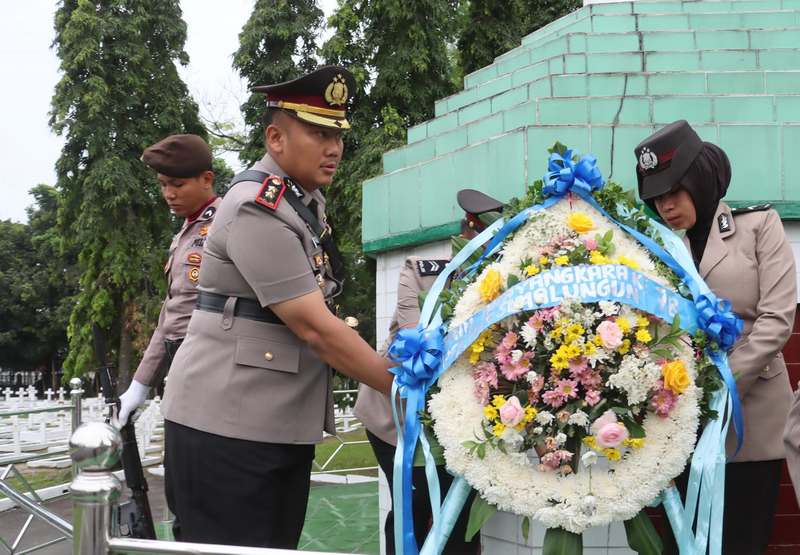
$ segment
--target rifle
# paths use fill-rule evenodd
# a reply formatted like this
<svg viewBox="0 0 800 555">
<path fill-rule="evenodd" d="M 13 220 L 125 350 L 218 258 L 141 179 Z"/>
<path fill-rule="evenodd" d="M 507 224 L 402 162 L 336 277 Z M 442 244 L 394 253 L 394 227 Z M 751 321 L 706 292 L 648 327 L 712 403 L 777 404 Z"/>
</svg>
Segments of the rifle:
<svg viewBox="0 0 800 555">
<path fill-rule="evenodd" d="M 119 505 L 119 526 L 121 535 L 142 539 L 156 539 L 155 529 L 147 493 L 148 489 L 140 459 L 132 413 L 126 424 L 120 428 L 122 443 L 122 464 L 126 483 L 131 491 L 131 499 Z M 93 331 L 95 352 L 100 365 L 99 374 L 101 387 L 109 412 L 107 422 L 113 425 L 117 420 L 116 416 L 119 410 L 119 401 L 116 389 L 117 385 L 112 366 L 107 363 L 104 333 L 94 324 Z"/>
</svg>

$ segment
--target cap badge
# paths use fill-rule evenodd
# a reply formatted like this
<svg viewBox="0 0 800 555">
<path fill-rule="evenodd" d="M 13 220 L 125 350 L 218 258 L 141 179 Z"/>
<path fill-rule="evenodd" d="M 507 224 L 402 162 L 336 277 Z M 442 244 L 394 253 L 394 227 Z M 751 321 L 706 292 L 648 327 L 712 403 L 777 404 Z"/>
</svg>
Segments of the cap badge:
<svg viewBox="0 0 800 555">
<path fill-rule="evenodd" d="M 644 147 L 641 152 L 639 158 L 639 164 L 642 170 L 646 171 L 657 167 L 658 163 L 658 158 L 648 147 Z"/>
<path fill-rule="evenodd" d="M 324 94 L 324 97 L 327 103 L 333 106 L 338 106 L 343 105 L 347 102 L 349 91 L 343 76 L 339 73 L 327 87 Z"/>
</svg>

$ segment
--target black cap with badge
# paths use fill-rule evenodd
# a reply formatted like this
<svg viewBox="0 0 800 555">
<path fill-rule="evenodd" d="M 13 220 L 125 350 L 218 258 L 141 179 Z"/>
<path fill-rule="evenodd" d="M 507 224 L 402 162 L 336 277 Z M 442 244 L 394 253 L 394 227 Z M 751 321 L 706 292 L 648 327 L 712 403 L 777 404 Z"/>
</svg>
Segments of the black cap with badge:
<svg viewBox="0 0 800 555">
<path fill-rule="evenodd" d="M 475 189 L 462 189 L 457 194 L 457 201 L 459 205 L 465 213 L 465 219 L 467 226 L 477 232 L 482 231 L 486 226 L 485 222 L 479 216 L 491 212 L 501 212 L 505 205 L 501 202 Z"/>
<path fill-rule="evenodd" d="M 677 188 L 681 179 L 703 149 L 703 141 L 685 120 L 678 120 L 666 126 L 650 136 L 639 144 L 634 150 L 637 161 L 637 175 L 639 196 L 644 201 L 656 198 Z"/>
<path fill-rule="evenodd" d="M 355 91 L 356 85 L 354 77 L 346 68 L 339 66 L 326 66 L 293 80 L 277 84 L 256 86 L 252 88 L 253 92 L 265 93 L 267 97 L 267 107 L 283 109 L 305 122 L 315 125 L 340 129 L 349 129 L 350 125 L 346 118 L 347 104 Z"/>
</svg>

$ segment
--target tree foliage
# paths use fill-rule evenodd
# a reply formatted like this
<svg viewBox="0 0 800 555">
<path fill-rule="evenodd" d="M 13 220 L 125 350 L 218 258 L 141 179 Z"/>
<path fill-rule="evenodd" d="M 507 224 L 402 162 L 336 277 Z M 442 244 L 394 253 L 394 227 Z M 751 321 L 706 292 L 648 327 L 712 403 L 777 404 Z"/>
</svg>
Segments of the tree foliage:
<svg viewBox="0 0 800 555">
<path fill-rule="evenodd" d="M 278 83 L 295 78 L 316 68 L 317 61 L 314 55 L 322 22 L 323 13 L 315 0 L 256 0 L 252 13 L 239 35 L 240 45 L 233 59 L 233 65 L 251 86 Z M 245 122 L 249 130 L 246 143 L 239 153 L 240 159 L 250 165 L 264 155 L 263 129 L 259 122 L 265 106 L 264 94 L 253 93 L 242 107 Z"/>
<path fill-rule="evenodd" d="M 519 45 L 522 38 L 554 20 L 573 11 L 581 6 L 581 0 L 470 0 L 466 16 L 458 41 L 458 50 L 463 74 L 468 74 L 491 64 L 497 56 Z"/>
<path fill-rule="evenodd" d="M 65 364 L 66 376 L 81 374 L 95 367 L 91 335 L 92 323 L 113 331 L 110 346 L 116 349 L 122 385 L 127 382 L 133 361 L 134 345 L 141 343 L 139 335 L 149 335 L 162 294 L 162 267 L 171 229 L 168 212 L 164 209 L 155 177 L 139 160 L 143 148 L 172 133 L 193 133 L 206 136 L 197 114 L 197 107 L 177 73 L 176 63 L 186 64 L 189 58 L 184 50 L 186 31 L 178 0 L 63 0 L 55 15 L 56 47 L 62 73 L 52 100 L 51 125 L 55 132 L 65 135 L 65 144 L 56 166 L 57 187 L 62 195 L 59 218 L 65 248 L 78 250 L 79 286 L 68 328 L 70 350 Z"/>
</svg>

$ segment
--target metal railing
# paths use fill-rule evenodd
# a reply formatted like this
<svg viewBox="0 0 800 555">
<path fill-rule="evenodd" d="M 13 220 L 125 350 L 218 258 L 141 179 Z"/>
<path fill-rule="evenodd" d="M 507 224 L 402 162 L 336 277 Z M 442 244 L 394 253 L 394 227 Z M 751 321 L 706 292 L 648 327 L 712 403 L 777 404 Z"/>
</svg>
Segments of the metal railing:
<svg viewBox="0 0 800 555">
<path fill-rule="evenodd" d="M 368 440 L 364 439 L 352 440 L 342 438 L 343 434 L 363 429 L 363 424 L 352 413 L 347 414 L 342 408 L 343 414 L 335 415 L 336 435 L 331 436 L 338 444 L 327 458 L 323 461 L 319 461 L 315 458 L 312 464 L 312 476 L 322 474 L 336 474 L 368 471 L 373 470 L 377 471 L 377 465 L 346 468 L 331 468 L 337 458 L 349 447 L 358 445 L 369 444 Z M 350 401 L 355 401 L 359 389 L 333 390 L 334 398 L 345 397 L 339 404 L 343 405 Z"/>
<path fill-rule="evenodd" d="M 49 458 L 68 453 L 67 447 L 36 455 L 21 454 L 16 457 L 4 460 L 0 465 L 4 466 L 0 476 L 0 492 L 4 494 L 22 510 L 29 514 L 13 541 L 9 542 L 0 537 L 0 543 L 10 555 L 21 555 L 33 552 L 72 538 L 74 530 L 69 523 L 43 506 L 43 501 L 36 491 L 16 468 L 16 464 L 44 458 Z M 72 417 L 71 426 L 72 433 L 81 425 L 81 414 L 82 392 L 80 379 L 74 377 L 70 382 L 70 404 L 53 407 L 0 411 L 0 418 L 22 416 L 32 414 L 71 410 Z M 35 517 L 58 530 L 61 536 L 28 548 L 20 549 L 21 544 Z M 8 480 L 13 475 L 25 487 L 23 492 L 10 484 Z M 73 464 L 73 480 L 76 475 L 76 469 Z"/>
<path fill-rule="evenodd" d="M 73 544 L 73 555 L 101 555 L 129 553 L 215 555 L 288 555 L 295 552 L 286 550 L 150 540 L 133 539 L 114 537 L 114 520 L 121 491 L 121 484 L 111 470 L 120 458 L 121 439 L 118 431 L 110 425 L 91 421 L 82 425 L 74 432 L 70 441 L 70 450 L 73 463 L 78 472 L 70 487 L 74 505 L 73 518 L 75 529 Z M 317 551 L 315 555 L 332 555 Z"/>
</svg>

